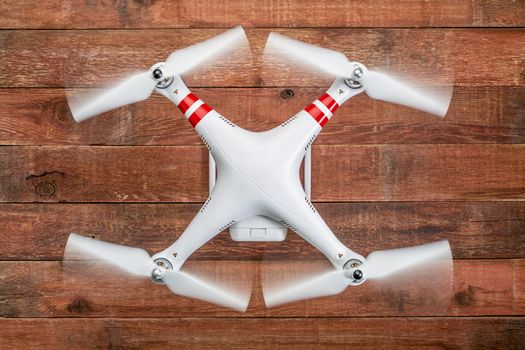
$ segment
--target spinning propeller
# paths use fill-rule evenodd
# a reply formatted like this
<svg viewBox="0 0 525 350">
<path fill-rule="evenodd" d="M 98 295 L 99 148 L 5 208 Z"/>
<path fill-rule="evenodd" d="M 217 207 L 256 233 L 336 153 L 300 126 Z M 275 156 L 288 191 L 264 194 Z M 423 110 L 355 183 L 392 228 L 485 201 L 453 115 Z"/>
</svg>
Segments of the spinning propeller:
<svg viewBox="0 0 525 350">
<path fill-rule="evenodd" d="M 400 286 L 411 276 L 417 273 L 418 285 L 424 288 L 437 288 L 439 293 L 446 295 L 445 285 L 441 285 L 444 281 L 439 279 L 443 277 L 447 278 L 452 276 L 452 257 L 448 241 L 444 240 L 427 244 L 405 248 L 380 251 L 376 251 L 369 254 L 365 261 L 353 260 L 348 261 L 342 270 L 331 270 L 284 287 L 263 282 L 263 290 L 265 302 L 268 307 L 272 307 L 291 302 L 307 299 L 338 294 L 342 292 L 350 285 L 357 286 L 369 281 L 374 281 L 380 285 L 385 282 L 396 284 Z"/>
<path fill-rule="evenodd" d="M 425 274 L 417 280 L 438 291 L 442 288 L 437 279 L 440 275 L 451 276 L 452 263 L 450 247 L 447 240 L 413 247 L 373 252 L 366 259 L 351 251 L 336 239 L 332 239 L 332 232 L 327 228 L 320 232 L 313 228 L 305 237 L 324 237 L 326 244 L 319 238 L 316 246 L 337 268 L 291 285 L 269 285 L 263 280 L 263 291 L 266 304 L 271 307 L 290 302 L 341 293 L 348 286 L 377 283 L 384 288 L 388 281 L 400 286 L 411 285 L 406 279 L 419 272 Z M 335 78 L 337 83 L 333 99 L 341 91 L 351 91 L 357 93 L 364 91 L 372 98 L 407 106 L 441 116 L 446 114 L 452 96 L 413 87 L 388 74 L 368 69 L 358 62 L 351 62 L 342 53 L 318 47 L 272 33 L 267 42 L 265 54 L 273 52 L 297 59 Z M 64 252 L 67 259 L 78 255 L 103 262 L 117 268 L 123 273 L 145 278 L 164 284 L 175 294 L 198 299 L 245 312 L 251 294 L 224 289 L 175 267 L 166 257 L 177 256 L 172 251 L 166 250 L 156 255 L 161 257 L 155 260 L 144 250 L 100 241 L 71 233 Z M 247 42 L 245 34 L 241 27 L 237 27 L 218 36 L 172 53 L 165 62 L 156 64 L 147 71 L 132 76 L 82 105 L 70 106 L 75 120 L 80 121 L 115 108 L 143 100 L 149 97 L 156 88 L 176 87 L 187 89 L 179 76 L 208 61 L 226 53 L 233 48 Z M 185 231 L 181 237 L 190 232 L 194 236 L 202 233 L 194 228 L 206 222 L 207 212 L 200 213 L 191 231 Z M 224 124 L 210 124 L 201 131 L 197 130 L 203 138 L 217 126 L 217 132 L 225 132 Z M 197 245 L 187 248 L 191 253 L 211 237 L 206 235 L 197 236 Z M 305 122 L 305 128 L 314 124 L 308 119 L 297 119 L 297 123 Z M 340 251 L 349 252 L 344 260 L 336 260 Z M 186 245 L 191 239 L 176 242 L 171 247 L 179 244 Z M 220 152 L 224 152 L 220 142 L 214 139 Z M 259 215 L 260 208 L 254 205 L 254 214 Z M 326 226 L 321 218 L 317 217 L 320 227 Z M 256 176 L 251 176 L 250 181 L 262 181 Z M 232 161 L 232 171 L 240 171 Z M 232 137 L 219 139 L 235 142 Z M 172 102 L 177 99 L 165 94 Z M 343 248 L 333 252 L 333 246 Z M 226 206 L 219 209 L 226 211 L 230 208 Z M 300 203 L 305 203 L 300 195 Z M 276 198 L 280 194 L 272 193 Z"/>
<path fill-rule="evenodd" d="M 357 62 L 351 62 L 343 53 L 306 43 L 272 32 L 269 36 L 265 48 L 265 56 L 282 55 L 296 60 L 334 78 L 343 78 L 348 85 L 353 88 L 363 88 L 369 97 L 418 109 L 442 117 L 446 115 L 451 99 L 451 89 L 445 92 L 413 87 L 397 78 L 383 72 L 368 69 L 363 65 Z"/>
<path fill-rule="evenodd" d="M 203 64 L 224 55 L 243 44 L 247 44 L 247 39 L 242 27 L 238 26 L 212 38 L 173 52 L 165 62 L 154 65 L 150 70 L 136 74 L 114 86 L 105 90 L 94 98 L 79 104 L 70 102 L 70 107 L 74 118 L 78 123 L 94 116 L 113 109 L 147 99 L 157 86 L 161 87 L 169 85 L 175 75 L 182 75 Z"/>
<path fill-rule="evenodd" d="M 174 294 L 201 300 L 237 310 L 242 312 L 246 311 L 249 302 L 250 294 L 219 287 L 185 272 L 173 270 L 170 263 L 163 259 L 153 260 L 145 250 L 121 245 L 114 244 L 71 233 L 67 242 L 64 255 L 66 260 L 73 260 L 81 258 L 103 262 L 118 269 L 124 273 L 143 278 L 151 278 L 154 282 L 165 284 Z"/>
<path fill-rule="evenodd" d="M 350 260 L 345 264 L 343 269 L 336 270 L 332 268 L 328 271 L 292 284 L 271 284 L 271 280 L 265 281 L 263 275 L 263 291 L 266 305 L 270 307 L 296 301 L 341 293 L 349 285 L 358 286 L 369 280 L 376 285 L 385 287 L 387 282 L 403 287 L 416 273 L 420 273 L 418 284 L 423 290 L 427 287 L 440 287 L 436 280 L 438 276 L 449 280 L 452 275 L 452 259 L 448 240 L 413 247 L 373 252 L 365 260 L 361 257 Z M 445 92 L 414 87 L 398 78 L 386 73 L 369 69 L 360 63 L 351 61 L 342 53 L 302 42 L 276 33 L 270 33 L 265 49 L 265 62 L 276 56 L 294 59 L 297 63 L 305 65 L 333 78 L 340 84 L 344 84 L 357 92 L 365 91 L 369 97 L 410 107 L 443 117 L 447 112 L 451 98 L 451 89 Z"/>
</svg>

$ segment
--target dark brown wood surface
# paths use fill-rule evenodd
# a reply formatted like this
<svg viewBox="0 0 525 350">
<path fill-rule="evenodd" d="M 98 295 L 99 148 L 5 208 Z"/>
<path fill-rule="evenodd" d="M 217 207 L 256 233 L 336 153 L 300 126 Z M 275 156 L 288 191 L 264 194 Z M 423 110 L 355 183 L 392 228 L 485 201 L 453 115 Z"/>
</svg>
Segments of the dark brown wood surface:
<svg viewBox="0 0 525 350">
<path fill-rule="evenodd" d="M 493 0 L 265 1 L 79 1 L 48 1 L 8 0 L 0 3 L 0 349 L 36 348 L 41 349 L 75 348 L 286 349 L 354 348 L 389 349 L 522 349 L 525 343 L 525 43 L 525 2 Z M 371 67 L 385 67 L 401 74 L 442 75 L 455 86 L 450 110 L 444 119 L 359 95 L 340 108 L 315 143 L 313 157 L 313 203 L 342 242 L 366 256 L 369 252 L 449 239 L 454 259 L 454 279 L 449 288 L 429 278 L 428 285 L 368 285 L 348 289 L 341 295 L 266 309 L 262 298 L 260 274 L 268 268 L 276 274 L 285 273 L 290 267 L 317 262 L 322 255 L 291 231 L 283 243 L 237 243 L 225 231 L 194 253 L 187 267 L 220 276 L 237 286 L 252 280 L 253 295 L 246 315 L 179 296 L 147 281 L 128 279 L 90 265 L 61 262 L 68 233 L 74 232 L 158 252 L 177 239 L 207 196 L 207 151 L 175 106 L 159 96 L 116 110 L 78 125 L 70 118 L 66 96 L 90 92 L 137 69 L 146 69 L 174 50 L 212 36 L 238 24 L 245 26 L 254 58 L 236 55 L 185 78 L 197 95 L 240 126 L 261 132 L 277 125 L 321 95 L 329 82 L 298 70 L 283 71 L 291 63 L 284 61 L 272 72 L 262 65 L 262 49 L 270 30 L 338 50 Z M 431 293 L 445 303 L 433 303 Z"/>
<path fill-rule="evenodd" d="M 340 295 L 287 304 L 278 308 L 267 309 L 263 301 L 259 280 L 260 270 L 273 268 L 268 262 L 244 261 L 227 261 L 215 262 L 208 260 L 187 262 L 189 268 L 207 275 L 219 276 L 225 280 L 233 280 L 229 284 L 244 287 L 244 281 L 251 277 L 255 278 L 252 298 L 247 313 L 241 313 L 195 300 L 174 295 L 166 287 L 152 284 L 150 280 L 135 279 L 110 272 L 99 273 L 100 267 L 73 263 L 49 262 L 1 262 L 0 267 L 0 276 L 3 282 L 0 290 L 4 298 L 11 302 L 1 305 L 0 310 L 3 317 L 204 317 L 209 316 L 252 317 L 312 317 L 335 316 L 339 317 L 388 316 L 463 316 L 522 315 L 525 311 L 525 259 L 480 260 L 460 259 L 454 263 L 454 284 L 450 291 L 441 285 L 433 285 L 450 299 L 435 305 L 431 300 L 441 300 L 439 295 L 434 297 L 433 291 L 421 290 L 411 285 L 402 287 L 366 285 L 348 288 Z M 281 269 L 292 267 L 293 260 L 276 263 L 275 274 Z M 421 297 L 422 293 L 429 294 L 425 299 Z"/>
<path fill-rule="evenodd" d="M 211 68 L 207 67 L 190 76 L 187 81 L 190 86 L 223 87 L 258 86 L 326 86 L 326 79 L 321 79 L 312 74 L 293 75 L 283 73 L 280 64 L 272 70 L 262 70 L 262 51 L 268 35 L 272 30 L 295 38 L 341 51 L 354 60 L 362 62 L 370 67 L 385 67 L 399 74 L 413 74 L 435 76 L 445 75 L 458 86 L 523 86 L 524 82 L 525 47 L 521 44 L 525 28 L 483 28 L 479 29 L 421 28 L 336 28 L 280 29 L 259 28 L 246 30 L 253 53 L 253 60 L 235 54 L 232 60 L 221 60 Z M 126 30 L 116 29 L 112 30 L 0 30 L 0 41 L 5 47 L 0 53 L 3 64 L 0 68 L 0 87 L 98 87 L 139 69 L 147 69 L 155 63 L 163 60 L 175 49 L 189 45 L 221 33 L 225 29 L 184 29 Z M 282 66 L 290 67 L 291 63 L 282 61 Z M 493 46 L 498 42 L 498 50 Z M 233 70 L 237 74 L 227 74 Z"/>
<path fill-rule="evenodd" d="M 312 195 L 313 201 L 372 201 L 479 200 L 519 200 L 525 198 L 525 145 L 493 144 L 449 145 L 444 144 L 418 145 L 322 145 L 313 147 L 312 158 L 312 180 L 314 184 Z M 123 147 L 75 146 L 17 146 L 0 148 L 0 161 L 5 165 L 0 171 L 0 202 L 197 202 L 206 200 L 208 190 L 207 181 L 207 164 L 208 150 L 203 146 L 147 146 Z M 335 172 L 340 176 L 327 176 Z"/>
<path fill-rule="evenodd" d="M 449 239 L 453 256 L 459 259 L 525 258 L 525 235 L 515 235 L 525 230 L 525 201 L 501 201 L 496 202 L 405 202 L 317 203 L 316 207 L 333 230 L 343 242 L 365 255 L 379 247 L 387 249 L 427 243 L 437 239 Z M 122 242 L 132 246 L 143 247 L 152 253 L 162 250 L 177 238 L 200 208 L 200 204 L 1 204 L 0 219 L 6 233 L 2 237 L 1 260 L 61 260 L 67 237 L 71 231 L 82 233 L 112 242 Z M 280 257 L 307 259 L 315 254 L 316 250 L 291 231 L 287 240 L 280 243 L 241 243 L 232 241 L 227 233 L 221 234 L 200 249 L 194 257 L 201 260 L 210 259 L 226 260 L 230 258 L 245 260 L 260 260 L 263 254 Z"/>
<path fill-rule="evenodd" d="M 373 3 L 355 0 L 336 0 L 328 2 L 309 0 L 298 2 L 289 0 L 260 2 L 256 0 L 243 1 L 243 7 L 236 0 L 216 1 L 211 0 L 197 1 L 186 0 L 174 2 L 166 1 L 117 1 L 113 4 L 102 1 L 85 2 L 80 0 L 69 1 L 66 6 L 61 0 L 48 0 L 45 6 L 35 6 L 34 2 L 27 0 L 15 0 L 2 3 L 1 28 L 52 28 L 56 29 L 75 28 L 148 28 L 229 27 L 241 24 L 247 27 L 384 27 L 485 26 L 523 26 L 525 12 L 520 1 L 488 0 L 446 0 L 431 2 L 420 0 L 403 0 L 395 2 L 387 0 L 380 0 Z"/>
<path fill-rule="evenodd" d="M 521 349 L 524 334 L 522 317 L 440 318 L 426 318 L 267 318 L 247 319 L 217 318 L 164 318 L 135 320 L 131 319 L 28 319 L 0 320 L 0 326 L 8 336 L 0 338 L 0 347 L 26 348 L 29 342 L 40 349 L 57 349 L 68 343 L 83 349 L 117 348 L 136 349 L 164 349 L 168 348 L 189 349 L 217 349 L 227 342 L 229 349 L 331 349 L 348 348 L 371 349 L 454 349 L 458 348 L 493 349 Z M 50 334 L 46 338 L 39 334 Z"/>
<path fill-rule="evenodd" d="M 318 137 L 316 144 L 428 144 L 432 143 L 463 144 L 479 143 L 518 144 L 525 141 L 525 86 L 492 86 L 482 87 L 456 86 L 454 92 L 452 102 L 446 118 L 442 119 L 400 106 L 380 102 L 359 94 L 340 108 Z M 145 101 L 109 112 L 100 117 L 76 125 L 70 115 L 64 90 L 56 88 L 38 88 L 16 89 L 2 88 L 0 92 L 0 100 L 5 101 L 0 107 L 0 143 L 7 145 L 200 145 L 201 141 L 173 104 L 160 96 L 153 96 Z M 194 93 L 238 125 L 250 130 L 261 131 L 273 128 L 310 103 L 314 99 L 322 94 L 326 88 L 284 87 L 280 88 L 196 88 Z M 84 89 L 70 89 L 74 93 L 82 93 Z"/>
</svg>

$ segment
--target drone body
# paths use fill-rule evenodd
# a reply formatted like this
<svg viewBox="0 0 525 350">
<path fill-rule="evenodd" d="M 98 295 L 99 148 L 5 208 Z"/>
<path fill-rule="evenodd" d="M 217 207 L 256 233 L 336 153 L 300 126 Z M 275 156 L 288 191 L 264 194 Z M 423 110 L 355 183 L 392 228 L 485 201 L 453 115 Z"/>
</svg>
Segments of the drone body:
<svg viewBox="0 0 525 350">
<path fill-rule="evenodd" d="M 242 311 L 246 310 L 250 295 L 242 297 L 219 288 L 181 271 L 182 266 L 191 254 L 222 231 L 238 222 L 257 216 L 267 217 L 291 229 L 323 253 L 333 266 L 331 272 L 278 291 L 265 290 L 265 302 L 269 307 L 292 301 L 339 293 L 349 285 L 360 285 L 368 279 L 380 279 L 408 268 L 439 260 L 450 263 L 450 249 L 446 241 L 408 248 L 372 252 L 366 259 L 340 242 L 313 206 L 301 183 L 299 174 L 302 161 L 308 153 L 313 142 L 340 105 L 361 92 L 366 92 L 372 97 L 410 106 L 443 116 L 447 108 L 433 100 L 381 73 L 370 71 L 360 63 L 341 60 L 341 56 L 328 50 L 328 59 L 337 58 L 330 71 L 339 64 L 342 68 L 329 89 L 314 102 L 279 126 L 264 132 L 251 132 L 236 125 L 211 108 L 190 91 L 179 76 L 193 65 L 186 62 L 196 55 L 195 50 L 210 53 L 222 51 L 222 46 L 245 38 L 242 29 L 236 28 L 220 36 L 173 53 L 166 62 L 156 64 L 147 72 L 134 76 L 95 100 L 72 112 L 76 120 L 80 121 L 113 108 L 146 99 L 154 90 L 176 104 L 209 149 L 217 168 L 216 181 L 208 199 L 177 241 L 167 248 L 151 257 L 143 250 L 103 242 L 72 234 L 65 251 L 76 251 L 118 267 L 132 274 L 151 278 L 168 286 L 174 293 L 207 301 Z M 273 35 L 273 43 L 284 48 L 292 48 L 292 54 L 310 58 L 320 48 Z M 201 54 L 198 63 L 206 58 Z"/>
<path fill-rule="evenodd" d="M 353 95 L 362 92 L 358 89 L 351 89 L 341 80 L 336 82 L 332 88 L 306 108 L 279 126 L 265 132 L 254 132 L 248 131 L 234 124 L 214 110 L 189 91 L 180 78 L 175 80 L 169 88 L 158 89 L 158 92 L 176 103 L 209 149 L 217 166 L 217 180 L 212 192 L 204 205 L 176 243 L 153 257 L 166 259 L 176 269 L 180 268 L 186 259 L 197 249 L 229 226 L 241 220 L 258 215 L 266 216 L 291 228 L 324 254 L 336 268 L 341 268 L 349 259 L 364 259 L 346 247 L 339 241 L 315 209 L 304 190 L 299 175 L 301 162 L 310 146 L 338 106 Z"/>
</svg>

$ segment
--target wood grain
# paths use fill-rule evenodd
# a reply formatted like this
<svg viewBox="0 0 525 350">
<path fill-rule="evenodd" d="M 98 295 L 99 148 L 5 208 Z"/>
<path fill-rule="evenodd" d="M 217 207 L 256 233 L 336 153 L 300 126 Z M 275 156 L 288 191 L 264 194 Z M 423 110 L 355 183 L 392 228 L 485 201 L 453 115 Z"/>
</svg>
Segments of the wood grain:
<svg viewBox="0 0 525 350">
<path fill-rule="evenodd" d="M 443 285 L 425 288 L 413 283 L 403 283 L 403 277 L 396 283 L 379 286 L 368 283 L 358 287 L 349 287 L 340 295 L 287 304 L 280 307 L 269 309 L 264 305 L 259 280 L 260 263 L 245 261 L 189 261 L 186 266 L 193 271 L 212 276 L 236 288 L 243 287 L 251 277 L 255 279 L 254 288 L 248 312 L 244 314 L 193 299 L 173 295 L 168 289 L 161 285 L 156 285 L 149 280 L 137 280 L 125 275 L 118 275 L 101 269 L 96 265 L 69 262 L 64 270 L 60 262 L 0 262 L 0 275 L 3 281 L 0 290 L 3 300 L 0 304 L 0 316 L 5 317 L 215 317 L 219 316 L 240 317 L 311 317 L 336 316 L 340 317 L 391 316 L 461 316 L 522 315 L 525 311 L 525 302 L 523 290 L 525 286 L 525 260 L 458 260 L 454 262 L 454 277 L 453 288 L 449 293 Z M 289 270 L 289 263 L 283 262 L 277 267 L 283 271 Z M 443 297 L 447 299 L 437 304 L 433 302 Z"/>
<path fill-rule="evenodd" d="M 31 348 L 50 349 L 78 347 L 84 349 L 116 348 L 137 349 L 141 348 L 154 349 L 176 348 L 181 349 L 214 349 L 223 346 L 233 349 L 327 349 L 357 347 L 361 349 L 454 349 L 520 349 L 525 332 L 525 319 L 517 317 L 500 318 L 489 317 L 485 318 L 385 318 L 345 319 L 334 318 L 300 319 L 285 318 L 271 319 L 163 319 L 77 319 L 73 320 L 59 319 L 44 320 L 40 319 L 0 319 L 1 331 L 0 346 L 5 349 Z"/>
<path fill-rule="evenodd" d="M 372 67 L 384 67 L 400 74 L 429 76 L 431 81 L 443 76 L 460 86 L 523 86 L 525 81 L 525 47 L 521 44 L 525 29 L 396 29 L 317 29 L 276 30 L 291 37 L 344 52 L 348 57 Z M 0 60 L 4 63 L 0 68 L 0 87 L 94 87 L 104 85 L 133 71 L 146 69 L 155 63 L 164 60 L 170 52 L 218 34 L 223 30 L 209 29 L 160 30 L 114 30 L 64 31 L 56 30 L 0 31 Z M 252 29 L 247 32 L 255 60 L 235 56 L 219 62 L 211 68 L 204 68 L 186 79 L 190 86 L 327 86 L 327 81 L 312 74 L 284 74 L 294 65 L 289 60 L 282 60 L 279 65 L 261 75 L 262 50 L 270 29 Z M 494 43 L 498 43 L 498 49 L 494 50 Z"/>
<path fill-rule="evenodd" d="M 313 148 L 312 197 L 314 201 L 435 201 L 458 200 L 510 200 L 523 199 L 525 195 L 525 145 L 490 145 L 476 144 L 472 145 L 422 145 L 318 146 Z M 0 169 L 0 201 L 7 202 L 203 202 L 207 196 L 207 151 L 203 146 L 85 147 L 27 147 L 0 147 L 0 162 L 5 166 Z M 325 175 L 334 173 L 345 175 L 334 177 Z"/>
<path fill-rule="evenodd" d="M 0 349 L 26 349 L 174 348 L 187 349 L 521 349 L 525 343 L 525 48 L 525 2 L 518 0 L 379 0 L 372 2 L 352 0 L 180 1 L 91 0 L 49 1 L 8 0 L 0 2 L 0 146 Z M 257 131 L 270 129 L 303 108 L 324 91 L 331 81 L 298 68 L 289 59 L 279 59 L 274 66 L 262 65 L 262 50 L 270 30 L 343 52 L 351 59 L 399 73 L 426 77 L 426 83 L 442 86 L 454 83 L 454 94 L 449 112 L 444 121 L 404 107 L 371 100 L 362 94 L 341 108 L 314 144 L 313 195 L 316 207 L 343 242 L 365 256 L 371 251 L 412 245 L 448 238 L 455 259 L 454 282 L 451 292 L 432 270 L 425 273 L 433 280 L 421 279 L 415 274 L 398 276 L 396 283 L 377 286 L 370 282 L 333 297 L 295 303 L 269 310 L 264 306 L 259 277 L 269 265 L 274 278 L 299 266 L 314 267 L 321 254 L 293 233 L 282 243 L 237 243 L 224 232 L 196 252 L 184 267 L 222 278 L 231 286 L 239 286 L 253 278 L 254 293 L 246 315 L 171 294 L 165 287 L 146 281 L 130 280 L 92 264 L 61 262 L 66 237 L 72 231 L 157 252 L 178 237 L 207 196 L 207 152 L 177 109 L 159 95 L 78 125 L 71 121 L 65 95 L 90 92 L 128 74 L 165 59 L 170 52 L 215 35 L 240 23 L 246 28 L 254 56 L 236 54 L 183 77 L 201 98 L 240 126 Z"/>
<path fill-rule="evenodd" d="M 111 2 L 95 1 L 85 2 L 78 0 L 70 1 L 66 4 L 57 0 L 46 1 L 44 5 L 26 0 L 4 2 L 1 7 L 0 28 L 176 28 L 199 27 L 231 27 L 240 23 L 247 27 L 386 27 L 482 26 L 522 26 L 524 22 L 525 8 L 520 1 L 510 2 L 499 0 L 484 1 L 450 0 L 435 2 L 428 2 L 421 0 L 404 0 L 395 2 L 382 0 L 371 3 L 353 0 L 349 1 L 337 0 L 321 3 L 315 0 L 299 1 L 244 1 L 241 7 L 236 0 L 219 1 L 144 1 L 121 1 Z"/>
<path fill-rule="evenodd" d="M 359 95 L 340 108 L 318 137 L 316 144 L 355 144 L 500 143 L 525 143 L 525 87 L 457 87 L 454 91 L 453 99 L 446 118 L 442 119 L 414 110 L 373 100 L 363 95 Z M 118 109 L 77 125 L 70 115 L 64 90 L 51 88 L 17 89 L 0 88 L 0 100 L 5 101 L 0 107 L 0 144 L 15 145 L 198 145 L 203 143 L 174 105 L 160 96 L 154 96 L 143 102 Z M 274 127 L 303 108 L 324 92 L 323 88 L 197 88 L 195 93 L 218 111 L 237 124 L 249 130 L 264 131 Z M 68 91 L 73 94 L 86 94 L 89 90 L 78 89 Z"/>
<path fill-rule="evenodd" d="M 343 243 L 365 256 L 374 250 L 416 245 L 443 239 L 449 240 L 454 258 L 525 258 L 525 202 L 385 202 L 381 203 L 315 203 L 318 210 Z M 200 204 L 5 204 L 0 206 L 0 220 L 4 228 L 0 232 L 1 249 L 0 260 L 61 260 L 69 232 L 75 232 L 108 241 L 147 249 L 151 254 L 160 251 L 177 239 L 199 209 Z M 229 259 L 258 260 L 263 258 L 306 259 L 320 256 L 318 252 L 293 232 L 289 232 L 286 241 L 277 243 L 244 243 L 231 241 L 228 233 L 223 233 L 205 245 L 193 255 L 191 259 Z"/>
</svg>

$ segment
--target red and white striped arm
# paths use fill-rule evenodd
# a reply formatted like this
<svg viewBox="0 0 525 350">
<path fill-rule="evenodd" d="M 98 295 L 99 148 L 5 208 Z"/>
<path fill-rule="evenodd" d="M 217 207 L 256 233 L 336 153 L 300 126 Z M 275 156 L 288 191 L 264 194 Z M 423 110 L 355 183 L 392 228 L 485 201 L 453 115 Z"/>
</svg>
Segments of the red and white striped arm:
<svg viewBox="0 0 525 350">
<path fill-rule="evenodd" d="M 325 93 L 304 109 L 322 128 L 332 116 L 339 106 L 335 99 L 328 93 Z"/>
<path fill-rule="evenodd" d="M 178 104 L 179 108 L 194 128 L 195 128 L 202 119 L 204 119 L 209 112 L 213 109 L 201 100 L 193 93 L 189 92 Z"/>
</svg>

